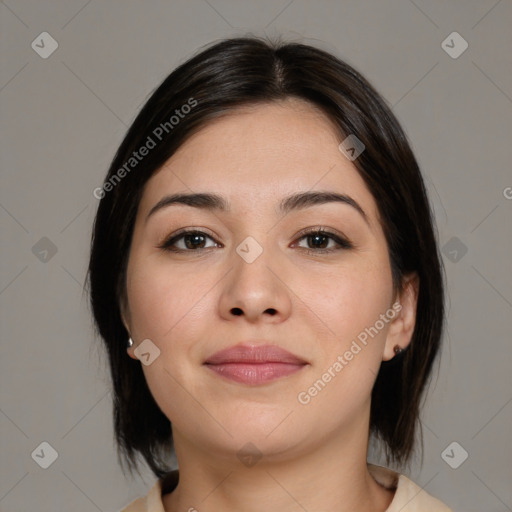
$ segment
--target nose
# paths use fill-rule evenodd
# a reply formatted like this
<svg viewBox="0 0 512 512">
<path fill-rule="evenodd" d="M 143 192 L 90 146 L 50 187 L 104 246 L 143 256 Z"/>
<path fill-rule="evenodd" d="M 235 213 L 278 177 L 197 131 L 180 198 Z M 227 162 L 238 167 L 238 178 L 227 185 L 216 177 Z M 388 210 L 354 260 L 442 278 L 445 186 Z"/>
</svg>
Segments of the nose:
<svg viewBox="0 0 512 512">
<path fill-rule="evenodd" d="M 287 282 L 287 275 L 286 271 L 279 262 L 278 258 L 272 258 L 271 251 L 264 249 L 260 255 L 252 262 L 246 261 L 235 252 L 232 261 L 233 265 L 223 281 L 219 305 L 221 316 L 226 319 L 232 321 L 237 317 L 239 322 L 259 323 L 279 323 L 285 321 L 290 316 L 292 303 L 291 299 L 292 293 Z"/>
</svg>

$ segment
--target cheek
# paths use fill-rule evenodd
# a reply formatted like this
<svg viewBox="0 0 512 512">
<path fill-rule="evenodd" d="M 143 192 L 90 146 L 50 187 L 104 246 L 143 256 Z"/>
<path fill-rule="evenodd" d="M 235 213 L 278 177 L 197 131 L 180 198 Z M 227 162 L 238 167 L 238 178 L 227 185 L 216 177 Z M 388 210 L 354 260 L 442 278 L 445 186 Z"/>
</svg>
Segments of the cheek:
<svg viewBox="0 0 512 512">
<path fill-rule="evenodd" d="M 361 406 L 369 396 L 381 363 L 384 346 L 389 325 L 395 315 L 391 305 L 393 294 L 391 272 L 386 260 L 382 259 L 370 264 L 358 267 L 348 267 L 338 271 L 328 279 L 317 280 L 316 288 L 309 282 L 304 283 L 304 289 L 317 290 L 314 294 L 310 293 L 305 302 L 312 305 L 312 310 L 322 319 L 316 338 L 318 357 L 308 384 L 311 387 L 303 390 L 309 395 L 309 388 L 316 407 L 328 406 L 330 402 L 343 404 L 339 409 L 340 415 L 348 408 Z"/>
<path fill-rule="evenodd" d="M 212 285 L 204 274 L 199 274 L 195 272 L 187 272 L 181 267 L 178 271 L 168 263 L 162 262 L 162 258 L 152 257 L 141 259 L 136 259 L 129 269 L 127 290 L 133 327 L 140 337 L 154 339 L 157 344 L 164 344 L 182 329 L 185 325 L 193 328 L 204 307 L 203 301 Z"/>
<path fill-rule="evenodd" d="M 180 268 L 178 272 L 169 262 L 152 256 L 141 258 L 134 255 L 128 273 L 127 290 L 134 336 L 139 341 L 148 338 L 160 349 L 160 355 L 152 364 L 142 367 L 148 386 L 155 400 L 164 413 L 172 422 L 185 428 L 198 422 L 197 418 L 204 422 L 208 421 L 200 405 L 191 396 L 201 396 L 197 389 L 198 383 L 189 378 L 197 374 L 197 349 L 195 340 L 201 339 L 201 333 L 204 333 L 205 309 L 212 306 L 208 302 L 208 293 L 216 281 L 203 274 L 187 272 Z"/>
<path fill-rule="evenodd" d="M 328 338 L 332 338 L 337 349 L 341 348 L 365 329 L 373 325 L 390 306 L 393 294 L 390 270 L 385 261 L 377 261 L 367 265 L 354 265 L 341 268 L 334 273 L 323 276 L 315 275 L 302 283 L 303 297 L 307 297 L 304 302 L 311 305 L 312 311 L 316 313 L 322 321 L 322 330 Z"/>
</svg>

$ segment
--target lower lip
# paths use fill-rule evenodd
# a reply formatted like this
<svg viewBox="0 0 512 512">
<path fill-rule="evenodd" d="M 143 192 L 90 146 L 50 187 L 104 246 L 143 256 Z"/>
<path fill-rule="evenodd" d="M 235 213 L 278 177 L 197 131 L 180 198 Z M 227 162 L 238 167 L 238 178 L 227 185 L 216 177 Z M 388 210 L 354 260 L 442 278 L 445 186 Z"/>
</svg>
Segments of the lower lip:
<svg viewBox="0 0 512 512">
<path fill-rule="evenodd" d="M 265 383 L 290 375 L 299 371 L 306 365 L 299 364 L 281 363 L 276 363 L 270 362 L 268 363 L 256 363 L 258 364 L 245 363 L 206 364 L 206 366 L 219 375 L 226 378 L 240 383 L 253 385 Z"/>
</svg>

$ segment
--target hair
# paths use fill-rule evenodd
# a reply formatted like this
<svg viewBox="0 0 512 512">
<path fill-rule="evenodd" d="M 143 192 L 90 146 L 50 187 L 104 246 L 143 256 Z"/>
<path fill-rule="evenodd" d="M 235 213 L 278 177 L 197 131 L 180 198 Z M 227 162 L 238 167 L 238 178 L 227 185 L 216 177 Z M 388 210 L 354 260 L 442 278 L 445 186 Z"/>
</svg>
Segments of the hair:
<svg viewBox="0 0 512 512">
<path fill-rule="evenodd" d="M 403 130 L 385 101 L 367 80 L 350 65 L 325 51 L 305 44 L 274 42 L 254 37 L 223 39 L 207 47 L 179 66 L 156 88 L 129 128 L 110 166 L 103 187 L 93 194 L 101 198 L 93 227 L 89 267 L 90 301 L 97 330 L 105 345 L 108 355 L 113 388 L 114 431 L 119 462 L 127 462 L 130 472 L 138 468 L 137 456 L 141 455 L 158 479 L 170 471 L 169 456 L 174 451 L 171 424 L 156 403 L 147 385 L 140 362 L 127 356 L 126 349 L 129 336 L 121 318 L 121 308 L 126 298 L 126 270 L 137 209 L 146 183 L 191 135 L 203 128 L 208 122 L 243 106 L 266 104 L 292 98 L 300 99 L 321 110 L 339 131 L 340 140 L 354 133 L 366 149 L 352 162 L 376 201 L 380 220 L 387 242 L 394 292 L 403 291 L 403 278 L 413 272 L 419 276 L 419 286 L 415 327 L 408 348 L 388 362 L 382 363 L 372 391 L 370 418 L 370 434 L 384 450 L 386 461 L 400 465 L 408 462 L 415 449 L 417 437 L 421 432 L 420 412 L 422 399 L 441 340 L 445 314 L 443 268 L 434 230 L 434 218 L 419 167 Z M 159 142 L 143 158 L 135 160 L 134 153 L 150 140 Z"/>
</svg>

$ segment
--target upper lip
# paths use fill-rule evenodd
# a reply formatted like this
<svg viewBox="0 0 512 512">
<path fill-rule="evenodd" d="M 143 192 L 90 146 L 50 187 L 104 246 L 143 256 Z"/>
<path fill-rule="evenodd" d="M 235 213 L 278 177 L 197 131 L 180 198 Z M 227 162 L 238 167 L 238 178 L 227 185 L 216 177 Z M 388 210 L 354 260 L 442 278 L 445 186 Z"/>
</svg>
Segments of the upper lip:
<svg viewBox="0 0 512 512">
<path fill-rule="evenodd" d="M 256 345 L 248 343 L 240 343 L 238 344 L 217 352 L 210 356 L 205 362 L 205 364 L 214 364 L 241 363 L 252 364 L 273 363 L 306 364 L 306 361 L 280 347 L 273 345 Z"/>
</svg>

